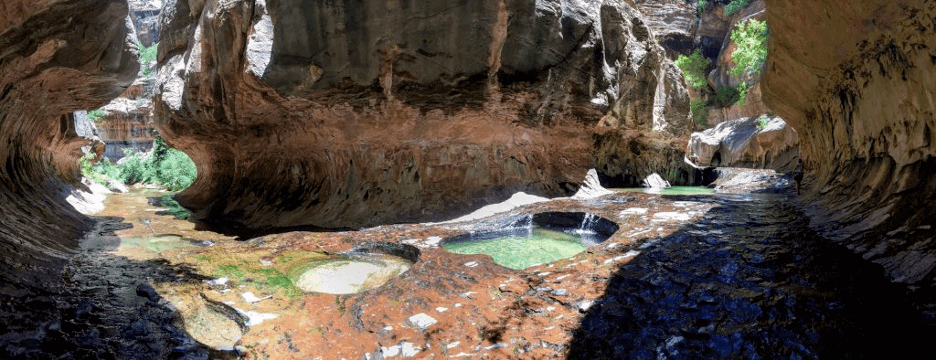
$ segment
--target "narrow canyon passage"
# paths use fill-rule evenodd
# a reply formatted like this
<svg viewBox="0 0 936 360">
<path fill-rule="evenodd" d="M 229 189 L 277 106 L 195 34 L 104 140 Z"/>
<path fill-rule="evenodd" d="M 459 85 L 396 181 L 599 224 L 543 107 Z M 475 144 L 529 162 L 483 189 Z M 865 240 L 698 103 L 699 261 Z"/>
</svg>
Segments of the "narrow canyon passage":
<svg viewBox="0 0 936 360">
<path fill-rule="evenodd" d="M 721 194 L 703 197 L 679 197 L 685 200 L 713 202 L 717 205 L 698 222 L 687 224 L 671 235 L 642 244 L 642 254 L 618 269 L 603 296 L 589 310 L 576 334 L 569 356 L 579 359 L 610 358 L 818 358 L 888 357 L 917 354 L 936 331 L 935 314 L 921 312 L 912 298 L 925 300 L 925 295 L 908 296 L 906 289 L 887 280 L 882 269 L 811 231 L 807 226 L 809 219 L 798 209 L 795 198 L 776 194 Z"/>
</svg>

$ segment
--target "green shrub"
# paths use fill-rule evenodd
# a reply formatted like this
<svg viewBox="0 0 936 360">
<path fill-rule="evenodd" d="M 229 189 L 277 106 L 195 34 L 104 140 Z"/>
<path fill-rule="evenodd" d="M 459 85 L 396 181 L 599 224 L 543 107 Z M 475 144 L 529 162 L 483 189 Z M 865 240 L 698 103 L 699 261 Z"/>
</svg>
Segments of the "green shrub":
<svg viewBox="0 0 936 360">
<path fill-rule="evenodd" d="M 758 118 L 757 123 L 758 128 L 762 130 L 762 129 L 766 128 L 766 127 L 768 123 L 768 119 L 766 115 L 762 115 Z"/>
<path fill-rule="evenodd" d="M 96 110 L 91 110 L 87 112 L 87 114 L 89 118 L 93 123 L 97 124 L 100 119 L 100 118 L 104 116 L 104 111 L 101 109 L 94 109 Z"/>
<path fill-rule="evenodd" d="M 702 14 L 706 5 L 706 0 L 698 0 L 697 3 L 697 10 L 700 16 Z"/>
<path fill-rule="evenodd" d="M 692 118 L 695 123 L 703 126 L 707 125 L 706 103 L 702 99 L 697 99 L 691 101 L 690 105 Z"/>
<path fill-rule="evenodd" d="M 693 88 L 698 89 L 704 88 L 707 84 L 706 80 L 705 71 L 710 64 L 710 60 L 702 56 L 701 52 L 698 49 L 689 56 L 679 55 L 674 63 L 683 71 L 684 77 L 688 85 Z"/>
<path fill-rule="evenodd" d="M 149 183 L 158 185 L 171 191 L 183 190 L 192 184 L 197 176 L 197 170 L 194 164 L 186 154 L 165 144 L 162 139 L 157 137 L 154 143 L 154 149 L 149 157 L 144 158 L 143 154 L 129 150 L 125 150 L 126 157 L 116 166 L 106 159 L 91 167 L 89 159 L 82 158 L 82 173 L 87 177 L 101 184 L 107 184 L 106 178 L 118 180 L 125 184 L 130 185 L 138 183 Z"/>
<path fill-rule="evenodd" d="M 158 43 L 152 45 L 148 47 L 143 47 L 142 43 L 138 43 L 139 51 L 139 61 L 141 65 L 145 65 L 150 63 L 156 60 Z"/>
<path fill-rule="evenodd" d="M 730 16 L 731 15 L 749 4 L 751 0 L 732 0 L 725 8 L 725 14 Z"/>
<path fill-rule="evenodd" d="M 723 88 L 717 90 L 714 96 L 710 97 L 707 105 L 717 107 L 727 107 L 737 102 L 739 98 L 739 94 L 737 88 Z"/>
</svg>

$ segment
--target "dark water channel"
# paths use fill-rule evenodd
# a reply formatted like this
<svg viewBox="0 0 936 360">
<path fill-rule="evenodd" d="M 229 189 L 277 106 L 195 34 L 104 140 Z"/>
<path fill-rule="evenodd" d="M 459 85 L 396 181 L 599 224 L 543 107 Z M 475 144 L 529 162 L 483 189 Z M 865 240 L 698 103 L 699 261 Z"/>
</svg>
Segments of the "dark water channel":
<svg viewBox="0 0 936 360">
<path fill-rule="evenodd" d="M 935 331 L 908 300 L 905 287 L 886 282 L 882 269 L 818 236 L 807 228 L 808 220 L 785 195 L 749 194 L 697 197 L 680 197 L 680 200 L 713 201 L 719 204 L 700 221 L 684 226 L 673 235 L 645 243 L 641 255 L 623 266 L 613 275 L 605 294 L 588 309 L 572 343 L 571 359 L 615 358 L 744 358 L 748 359 L 771 358 L 794 359 L 825 358 L 919 358 Z"/>
</svg>

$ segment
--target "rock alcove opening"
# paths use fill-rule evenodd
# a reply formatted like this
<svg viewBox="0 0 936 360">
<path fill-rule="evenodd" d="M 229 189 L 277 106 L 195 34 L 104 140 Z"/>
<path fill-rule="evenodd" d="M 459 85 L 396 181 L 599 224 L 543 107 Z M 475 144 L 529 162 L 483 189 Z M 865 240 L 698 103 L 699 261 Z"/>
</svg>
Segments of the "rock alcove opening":
<svg viewBox="0 0 936 360">
<path fill-rule="evenodd" d="M 442 243 L 442 248 L 453 253 L 466 254 L 483 254 L 490 255 L 495 263 L 510 268 L 520 270 L 542 263 L 547 263 L 570 257 L 586 249 L 607 239 L 617 231 L 619 226 L 614 222 L 590 213 L 580 212 L 545 212 L 534 214 L 527 214 L 503 226 L 487 230 L 476 231 L 446 239 Z"/>
</svg>

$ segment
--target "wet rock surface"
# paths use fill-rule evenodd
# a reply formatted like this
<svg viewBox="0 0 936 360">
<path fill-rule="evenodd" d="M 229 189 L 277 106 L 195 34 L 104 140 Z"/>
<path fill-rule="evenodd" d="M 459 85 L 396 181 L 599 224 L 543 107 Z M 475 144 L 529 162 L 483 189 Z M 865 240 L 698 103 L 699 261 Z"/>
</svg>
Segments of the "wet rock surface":
<svg viewBox="0 0 936 360">
<path fill-rule="evenodd" d="M 784 195 L 745 194 L 707 197 L 702 201 L 716 204 L 702 219 L 682 226 L 676 232 L 640 245 L 642 254 L 619 268 L 608 282 L 605 293 L 589 307 L 571 345 L 569 358 L 763 358 L 885 357 L 916 354 L 925 347 L 925 340 L 933 335 L 936 325 L 932 318 L 920 316 L 919 302 L 908 301 L 900 287 L 889 283 L 877 267 L 820 237 L 806 226 L 805 215 Z"/>
</svg>

